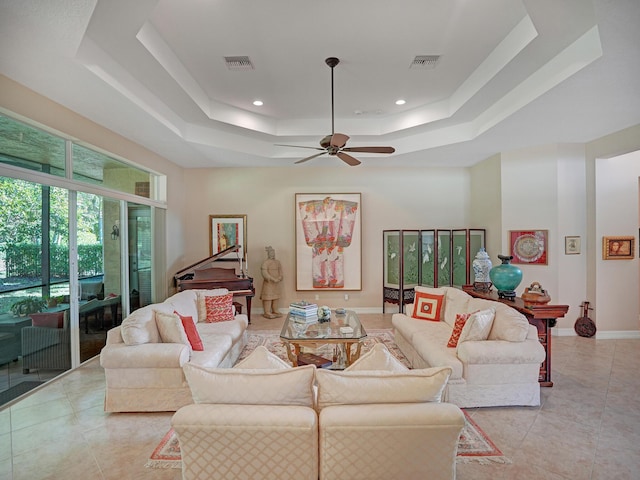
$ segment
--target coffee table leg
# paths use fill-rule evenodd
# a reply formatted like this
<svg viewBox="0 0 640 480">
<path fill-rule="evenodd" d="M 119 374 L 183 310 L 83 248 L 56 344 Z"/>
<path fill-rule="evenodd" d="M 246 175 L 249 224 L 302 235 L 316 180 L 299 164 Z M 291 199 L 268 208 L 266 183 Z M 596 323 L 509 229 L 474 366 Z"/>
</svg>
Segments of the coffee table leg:
<svg viewBox="0 0 640 480">
<path fill-rule="evenodd" d="M 297 361 L 297 357 L 300 351 L 300 346 L 297 344 L 293 344 L 293 352 L 292 349 L 292 344 L 289 342 L 284 342 L 286 347 L 287 353 L 287 355 L 293 366 L 293 367 L 297 367 L 298 365 Z"/>
<path fill-rule="evenodd" d="M 345 343 L 344 348 L 346 353 L 345 358 L 346 356 L 346 368 L 359 358 L 362 344 L 358 342 L 354 345 L 356 345 L 356 351 L 352 354 L 351 348 L 354 343 Z"/>
</svg>

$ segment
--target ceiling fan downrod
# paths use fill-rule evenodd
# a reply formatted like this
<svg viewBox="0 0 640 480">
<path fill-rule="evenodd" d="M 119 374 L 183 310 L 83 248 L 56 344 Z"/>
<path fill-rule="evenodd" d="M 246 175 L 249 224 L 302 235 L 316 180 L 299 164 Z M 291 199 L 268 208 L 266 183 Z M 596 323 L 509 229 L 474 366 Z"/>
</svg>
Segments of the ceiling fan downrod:
<svg viewBox="0 0 640 480">
<path fill-rule="evenodd" d="M 334 67 L 338 65 L 340 61 L 337 57 L 330 57 L 325 60 L 327 65 L 331 68 L 331 112 L 332 126 L 331 135 L 335 134 L 334 123 Z"/>
</svg>

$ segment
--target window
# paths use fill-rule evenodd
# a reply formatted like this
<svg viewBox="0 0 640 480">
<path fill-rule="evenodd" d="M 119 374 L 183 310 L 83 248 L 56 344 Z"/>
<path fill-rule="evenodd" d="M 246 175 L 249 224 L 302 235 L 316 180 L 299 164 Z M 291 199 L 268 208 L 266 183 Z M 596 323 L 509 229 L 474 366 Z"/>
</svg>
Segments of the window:
<svg viewBox="0 0 640 480">
<path fill-rule="evenodd" d="M 12 119 L 0 114 L 0 162 L 61 177 L 65 177 L 65 140 L 38 129 Z"/>
</svg>

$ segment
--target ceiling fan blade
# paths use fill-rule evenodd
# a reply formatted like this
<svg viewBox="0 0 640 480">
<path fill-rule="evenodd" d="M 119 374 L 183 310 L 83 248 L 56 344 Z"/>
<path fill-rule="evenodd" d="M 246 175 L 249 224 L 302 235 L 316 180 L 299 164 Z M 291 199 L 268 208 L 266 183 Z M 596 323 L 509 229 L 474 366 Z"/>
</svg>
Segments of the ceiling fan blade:
<svg viewBox="0 0 640 480">
<path fill-rule="evenodd" d="M 351 147 L 347 148 L 343 148 L 343 151 L 358 152 L 373 153 L 377 153 L 390 154 L 395 152 L 395 148 L 391 147 Z"/>
<path fill-rule="evenodd" d="M 281 146 L 297 148 L 302 148 L 318 150 L 325 150 L 324 148 L 316 147 L 305 146 L 295 145 L 277 144 L 273 144 L 276 146 Z"/>
<path fill-rule="evenodd" d="M 331 138 L 330 145 L 339 148 L 341 148 L 345 146 L 349 138 L 349 136 L 339 133 L 334 133 Z"/>
<path fill-rule="evenodd" d="M 351 166 L 356 166 L 360 164 L 361 162 L 355 158 L 347 154 L 342 152 L 338 152 L 336 155 L 342 160 L 346 163 Z"/>
<path fill-rule="evenodd" d="M 323 152 L 316 154 L 302 159 L 295 162 L 293 163 L 298 164 L 299 164 L 315 158 L 325 154 L 327 152 Z"/>
</svg>

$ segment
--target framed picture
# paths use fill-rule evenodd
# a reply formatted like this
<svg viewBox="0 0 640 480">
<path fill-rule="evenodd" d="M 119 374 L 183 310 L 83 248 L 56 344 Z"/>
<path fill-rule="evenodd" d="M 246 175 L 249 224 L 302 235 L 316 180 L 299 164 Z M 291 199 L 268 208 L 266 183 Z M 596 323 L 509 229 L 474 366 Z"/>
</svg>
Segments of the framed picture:
<svg viewBox="0 0 640 480">
<path fill-rule="evenodd" d="M 327 193 L 301 194 L 295 193 L 296 276 L 296 290 L 305 291 L 319 291 L 362 290 L 361 270 L 361 252 L 362 248 L 361 227 L 362 206 L 360 193 Z"/>
<path fill-rule="evenodd" d="M 631 236 L 612 236 L 608 237 L 606 235 L 603 239 L 603 260 L 617 260 L 634 259 L 634 249 L 635 237 Z"/>
<path fill-rule="evenodd" d="M 519 230 L 509 232 L 510 244 L 510 255 L 513 257 L 512 264 L 547 264 L 548 234 L 548 230 Z"/>
<path fill-rule="evenodd" d="M 565 255 L 577 254 L 581 254 L 581 236 L 565 236 Z"/>
<path fill-rule="evenodd" d="M 247 221 L 247 215 L 209 215 L 209 219 L 210 227 L 209 231 L 210 235 L 210 256 L 232 246 L 237 245 L 242 246 L 238 253 L 231 252 L 219 260 L 237 260 L 239 255 L 246 263 L 247 233 L 246 223 Z"/>
</svg>

